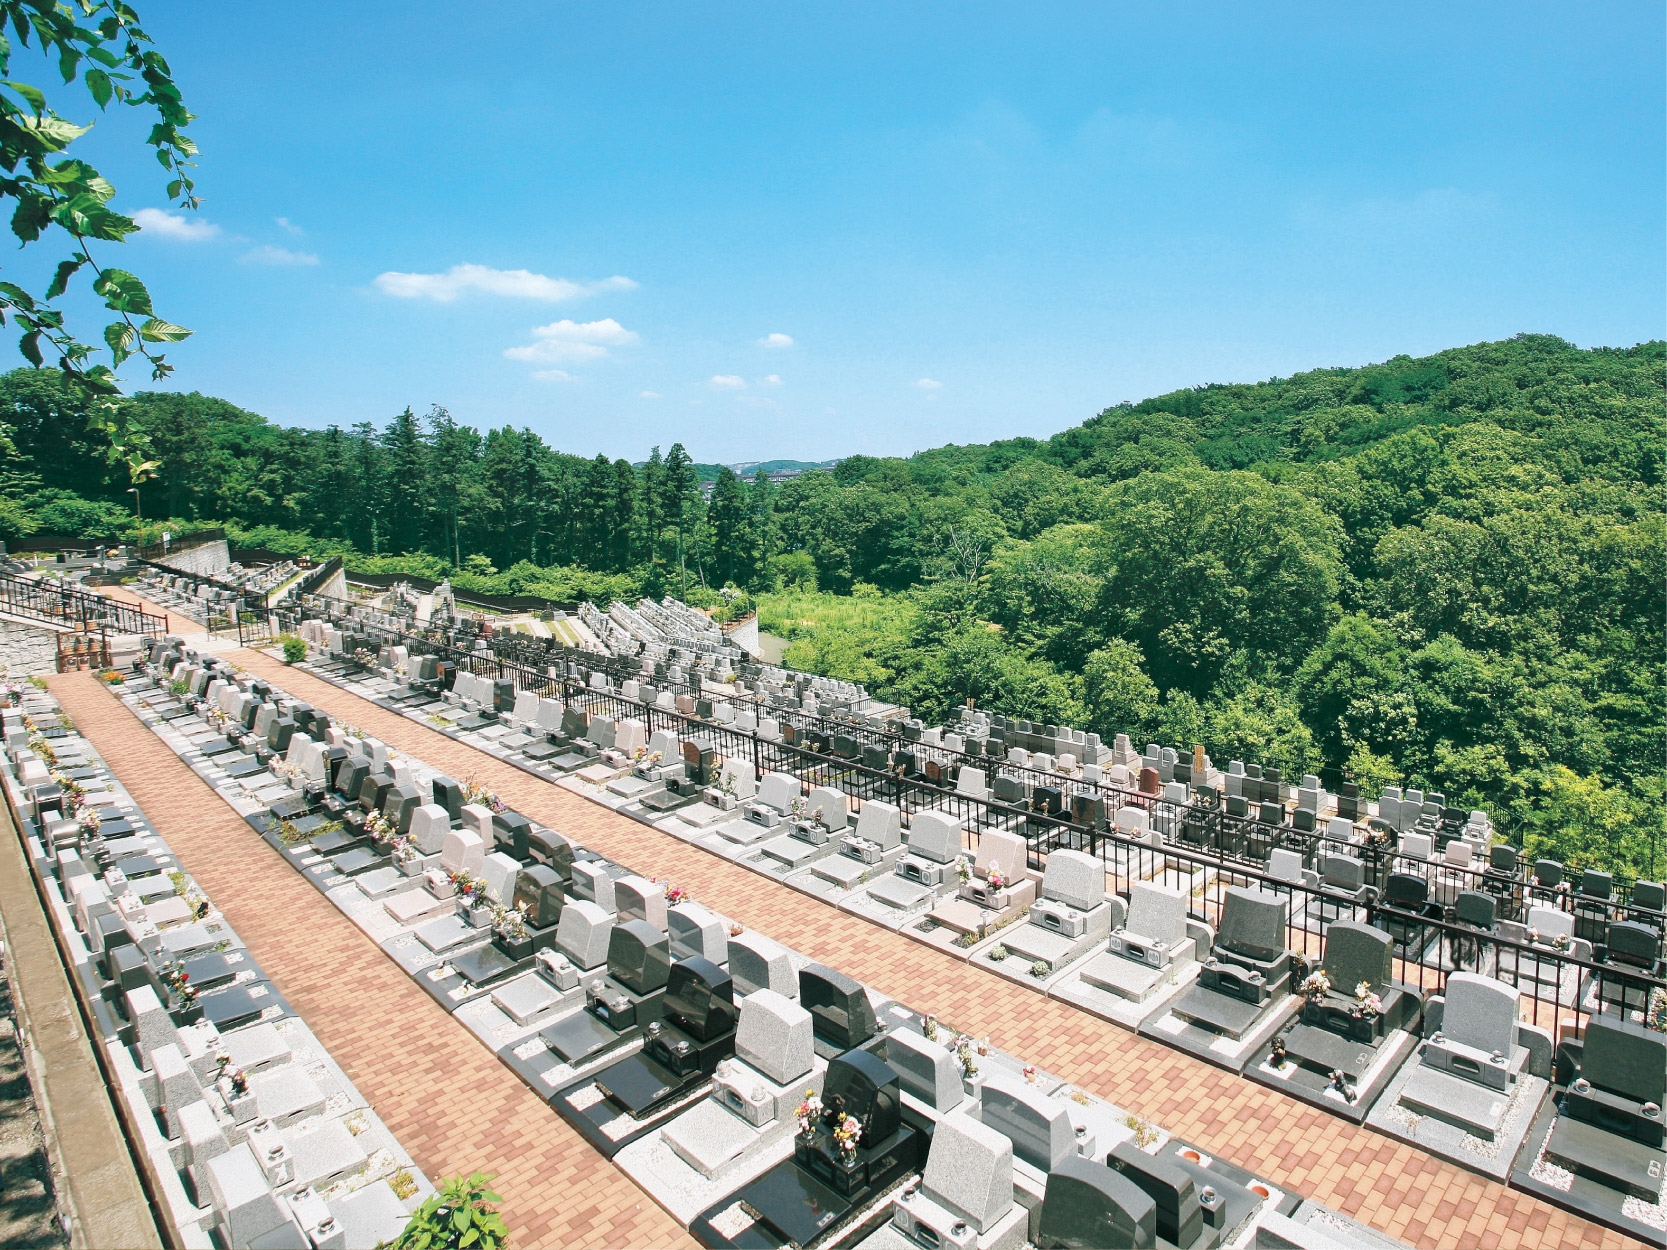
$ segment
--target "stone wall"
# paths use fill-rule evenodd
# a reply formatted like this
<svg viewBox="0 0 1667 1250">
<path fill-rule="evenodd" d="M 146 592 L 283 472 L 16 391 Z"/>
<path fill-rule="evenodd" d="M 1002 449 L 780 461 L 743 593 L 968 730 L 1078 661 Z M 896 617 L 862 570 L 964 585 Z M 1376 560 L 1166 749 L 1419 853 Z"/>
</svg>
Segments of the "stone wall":
<svg viewBox="0 0 1667 1250">
<path fill-rule="evenodd" d="M 43 627 L 27 625 L 0 617 L 0 669 L 12 677 L 50 674 L 56 672 L 57 638 L 56 631 Z"/>
<path fill-rule="evenodd" d="M 228 569 L 231 562 L 227 542 L 222 538 L 178 552 L 171 552 L 155 562 L 184 574 L 208 577 L 214 577 Z"/>
</svg>

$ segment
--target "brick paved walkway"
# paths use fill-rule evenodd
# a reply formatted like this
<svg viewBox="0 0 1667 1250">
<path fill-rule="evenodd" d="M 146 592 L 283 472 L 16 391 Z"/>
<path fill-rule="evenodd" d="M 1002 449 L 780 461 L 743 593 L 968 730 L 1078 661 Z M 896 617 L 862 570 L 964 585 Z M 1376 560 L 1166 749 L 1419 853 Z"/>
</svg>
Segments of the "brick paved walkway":
<svg viewBox="0 0 1667 1250">
<path fill-rule="evenodd" d="M 262 654 L 239 650 L 228 657 L 293 694 L 462 780 L 476 778 L 517 809 L 650 876 L 669 877 L 710 907 L 784 942 L 966 1032 L 982 1037 L 1126 1108 L 1255 1173 L 1420 1247 L 1632 1246 L 1640 1243 L 1451 1164 L 1123 1030 L 836 909 L 569 792 Z"/>
<path fill-rule="evenodd" d="M 227 805 L 89 673 L 51 678 L 52 689 L 186 867 L 203 884 L 259 962 L 431 1180 L 476 1169 L 493 1174 L 515 1247 L 681 1247 L 695 1244 L 642 1190 L 598 1154 L 468 1031 L 448 1016 L 359 930 L 252 831 Z"/>
</svg>

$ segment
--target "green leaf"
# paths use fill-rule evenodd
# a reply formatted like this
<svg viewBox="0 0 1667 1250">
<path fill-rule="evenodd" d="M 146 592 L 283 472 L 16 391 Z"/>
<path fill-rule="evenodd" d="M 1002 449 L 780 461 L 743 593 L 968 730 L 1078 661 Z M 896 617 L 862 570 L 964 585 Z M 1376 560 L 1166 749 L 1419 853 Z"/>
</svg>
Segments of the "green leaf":
<svg viewBox="0 0 1667 1250">
<path fill-rule="evenodd" d="M 114 87 L 108 74 L 103 69 L 91 68 L 85 72 L 84 81 L 89 91 L 101 109 L 107 105 L 114 92 Z"/>
<path fill-rule="evenodd" d="M 42 367 L 43 359 L 39 346 L 40 332 L 34 331 L 23 336 L 20 342 L 20 351 L 36 368 Z"/>
<path fill-rule="evenodd" d="M 470 1246 L 479 1240 L 480 1235 L 478 1229 L 470 1228 L 459 1240 L 459 1247 L 466 1247 Z"/>
<path fill-rule="evenodd" d="M 152 317 L 141 325 L 139 332 L 142 339 L 148 342 L 179 342 L 191 336 L 194 331 L 165 322 L 159 318 Z"/>
<path fill-rule="evenodd" d="M 29 85 L 9 80 L 0 80 L 0 86 L 10 87 L 27 101 L 36 114 L 43 112 L 46 106 L 45 96 L 41 91 Z"/>
<path fill-rule="evenodd" d="M 117 311 L 131 314 L 149 316 L 154 314 L 148 290 L 137 276 L 119 269 L 110 269 L 102 272 L 94 283 L 94 292 L 105 299 L 107 307 Z"/>
<path fill-rule="evenodd" d="M 55 299 L 64 293 L 70 279 L 85 262 L 76 258 L 59 262 L 52 282 L 48 288 L 45 297 L 49 301 Z"/>
<path fill-rule="evenodd" d="M 106 326 L 103 336 L 112 353 L 115 365 L 119 367 L 132 353 L 131 348 L 135 338 L 132 327 L 124 322 L 116 322 Z"/>
<path fill-rule="evenodd" d="M 108 68 L 114 68 L 122 63 L 120 58 L 103 47 L 91 47 L 86 50 L 86 56 L 104 66 Z"/>
<path fill-rule="evenodd" d="M 35 301 L 29 293 L 13 283 L 0 281 L 0 295 L 5 297 L 16 306 L 27 311 L 33 310 L 35 306 Z"/>
<path fill-rule="evenodd" d="M 81 58 L 81 52 L 72 45 L 66 43 L 61 45 L 59 51 L 59 67 L 64 83 L 71 83 L 76 76 L 78 62 Z"/>
</svg>

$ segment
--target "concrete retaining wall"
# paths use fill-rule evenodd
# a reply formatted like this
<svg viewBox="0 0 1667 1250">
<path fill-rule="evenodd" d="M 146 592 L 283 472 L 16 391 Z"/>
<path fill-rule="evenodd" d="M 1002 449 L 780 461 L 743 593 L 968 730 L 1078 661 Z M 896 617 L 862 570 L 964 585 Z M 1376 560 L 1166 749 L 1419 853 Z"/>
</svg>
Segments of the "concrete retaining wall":
<svg viewBox="0 0 1667 1250">
<path fill-rule="evenodd" d="M 227 570 L 231 563 L 227 541 L 219 539 L 179 552 L 172 552 L 154 562 L 185 574 L 209 577 L 213 577 Z"/>
</svg>

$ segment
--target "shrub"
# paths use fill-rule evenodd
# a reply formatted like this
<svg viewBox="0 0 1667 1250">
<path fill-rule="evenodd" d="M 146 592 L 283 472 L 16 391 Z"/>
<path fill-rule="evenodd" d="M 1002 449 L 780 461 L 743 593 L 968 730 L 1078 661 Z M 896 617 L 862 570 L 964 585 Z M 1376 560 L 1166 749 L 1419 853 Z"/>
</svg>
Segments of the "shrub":
<svg viewBox="0 0 1667 1250">
<path fill-rule="evenodd" d="M 308 644 L 298 636 L 286 634 L 280 637 L 285 664 L 294 664 L 305 659 L 308 652 Z"/>
<path fill-rule="evenodd" d="M 437 1192 L 423 1203 L 412 1215 L 405 1229 L 390 1245 L 390 1250 L 451 1250 L 471 1247 L 480 1250 L 497 1250 L 507 1244 L 507 1231 L 496 1209 L 486 1204 L 501 1202 L 503 1198 L 486 1188 L 489 1177 L 477 1172 L 467 1177 L 454 1177 L 444 1181 Z"/>
</svg>

